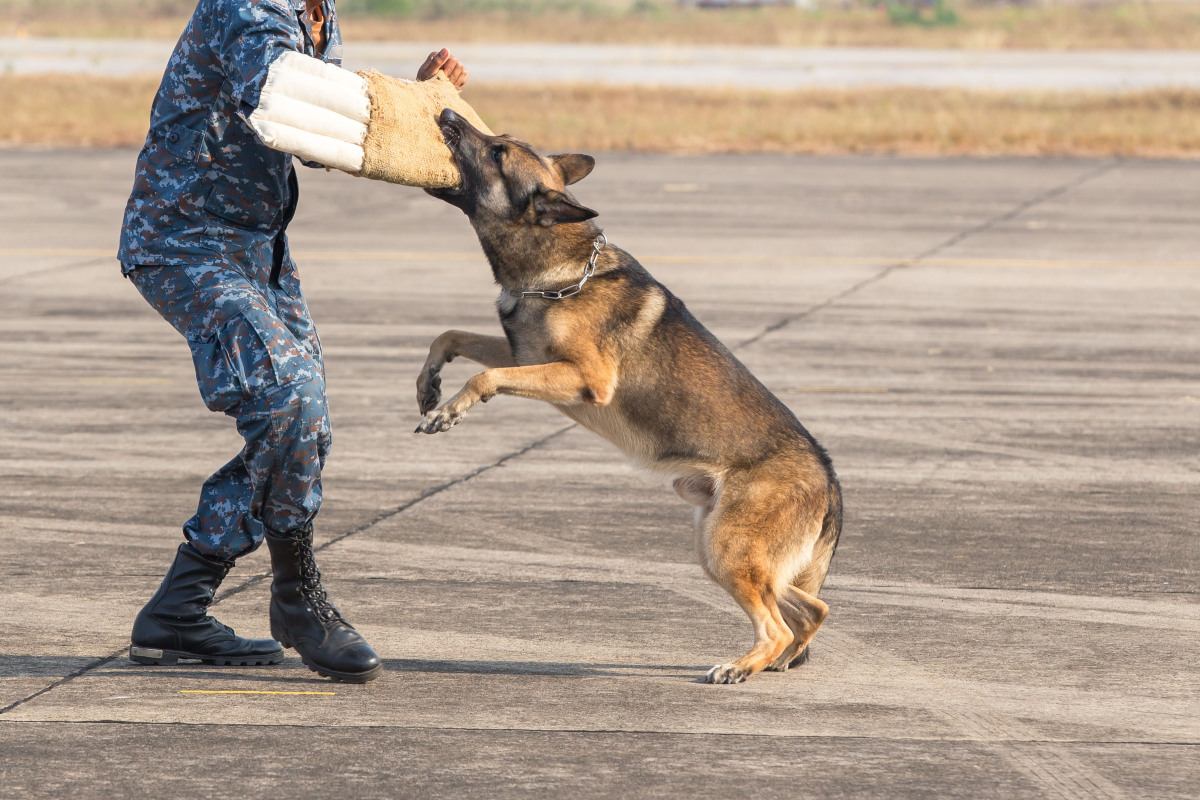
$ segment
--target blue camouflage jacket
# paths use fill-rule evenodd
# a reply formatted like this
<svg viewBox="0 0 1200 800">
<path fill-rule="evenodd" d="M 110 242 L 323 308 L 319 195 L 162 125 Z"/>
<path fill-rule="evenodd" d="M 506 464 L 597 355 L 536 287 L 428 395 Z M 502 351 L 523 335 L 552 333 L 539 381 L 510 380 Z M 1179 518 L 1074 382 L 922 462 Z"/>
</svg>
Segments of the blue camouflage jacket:
<svg viewBox="0 0 1200 800">
<path fill-rule="evenodd" d="M 316 55 L 304 0 L 201 0 L 174 50 L 153 103 L 150 130 L 138 160 L 133 189 L 126 208 L 118 256 L 126 270 L 139 265 L 183 265 L 228 260 L 260 265 L 270 264 L 276 240 L 285 226 L 297 199 L 291 156 L 265 147 L 245 120 L 255 109 L 271 63 L 284 51 L 298 51 L 341 66 L 342 42 L 332 0 L 323 0 L 326 48 Z"/>
</svg>

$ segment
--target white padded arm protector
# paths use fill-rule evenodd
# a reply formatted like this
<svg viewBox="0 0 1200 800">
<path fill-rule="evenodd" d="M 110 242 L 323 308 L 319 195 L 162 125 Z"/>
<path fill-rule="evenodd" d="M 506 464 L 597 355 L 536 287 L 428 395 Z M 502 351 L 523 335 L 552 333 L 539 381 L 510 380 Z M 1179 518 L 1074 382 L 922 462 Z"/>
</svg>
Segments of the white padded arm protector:
<svg viewBox="0 0 1200 800">
<path fill-rule="evenodd" d="M 362 170 L 364 157 L 363 145 L 371 116 L 371 108 L 366 81 L 357 74 L 300 53 L 289 51 L 280 55 L 270 66 L 258 106 L 248 119 L 249 124 L 268 147 L 355 174 Z"/>
</svg>

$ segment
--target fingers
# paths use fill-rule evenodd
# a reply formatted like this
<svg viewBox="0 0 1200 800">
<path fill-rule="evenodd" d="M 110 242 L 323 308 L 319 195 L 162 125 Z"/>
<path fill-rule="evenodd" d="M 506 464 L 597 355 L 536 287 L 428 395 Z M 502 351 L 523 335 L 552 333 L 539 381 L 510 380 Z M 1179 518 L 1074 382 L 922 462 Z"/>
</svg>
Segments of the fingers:
<svg viewBox="0 0 1200 800">
<path fill-rule="evenodd" d="M 438 51 L 432 52 L 418 70 L 417 80 L 427 80 L 433 78 L 440 69 L 457 89 L 461 89 L 467 82 L 469 72 L 464 65 L 445 48 Z"/>
<path fill-rule="evenodd" d="M 427 80 L 435 76 L 439 70 L 453 57 L 445 47 L 438 51 L 431 52 L 425 61 L 419 68 L 417 74 L 417 80 Z"/>
<path fill-rule="evenodd" d="M 452 57 L 443 65 L 442 70 L 446 75 L 456 89 L 460 89 L 466 84 L 469 73 L 465 66 L 455 58 Z"/>
</svg>

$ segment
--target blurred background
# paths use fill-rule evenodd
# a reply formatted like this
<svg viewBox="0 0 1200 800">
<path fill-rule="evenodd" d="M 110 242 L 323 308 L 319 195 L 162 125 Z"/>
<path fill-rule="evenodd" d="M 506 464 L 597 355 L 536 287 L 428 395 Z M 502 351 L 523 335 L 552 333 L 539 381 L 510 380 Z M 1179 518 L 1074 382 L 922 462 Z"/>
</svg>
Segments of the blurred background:
<svg viewBox="0 0 1200 800">
<path fill-rule="evenodd" d="M 1113 155 L 1190 158 L 1200 155 L 1200 2 L 971 2 L 967 0 L 859 0 L 776 2 L 625 0 L 339 0 L 348 68 L 371 66 L 407 77 L 429 50 L 447 44 L 473 71 L 467 96 L 493 126 L 549 148 L 685 153 L 746 152 L 847 153 L 862 152 L 919 155 Z M 193 0 L 0 0 L 9 35 L 0 38 L 0 144 L 8 146 L 134 146 L 145 136 L 149 104 L 167 57 L 194 4 Z"/>
</svg>

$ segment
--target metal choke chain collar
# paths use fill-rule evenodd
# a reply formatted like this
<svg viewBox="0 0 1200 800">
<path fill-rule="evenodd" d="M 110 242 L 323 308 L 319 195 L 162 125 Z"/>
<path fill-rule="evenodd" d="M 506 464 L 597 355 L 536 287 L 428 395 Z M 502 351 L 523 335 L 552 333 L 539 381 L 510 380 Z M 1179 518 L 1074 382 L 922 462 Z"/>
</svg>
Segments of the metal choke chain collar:
<svg viewBox="0 0 1200 800">
<path fill-rule="evenodd" d="M 598 257 L 608 244 L 605 234 L 601 232 L 592 243 L 593 249 L 582 277 L 578 282 L 556 291 L 524 291 L 520 293 L 522 297 L 534 296 L 552 300 L 564 299 L 578 294 L 590 277 L 594 274 Z"/>
</svg>

